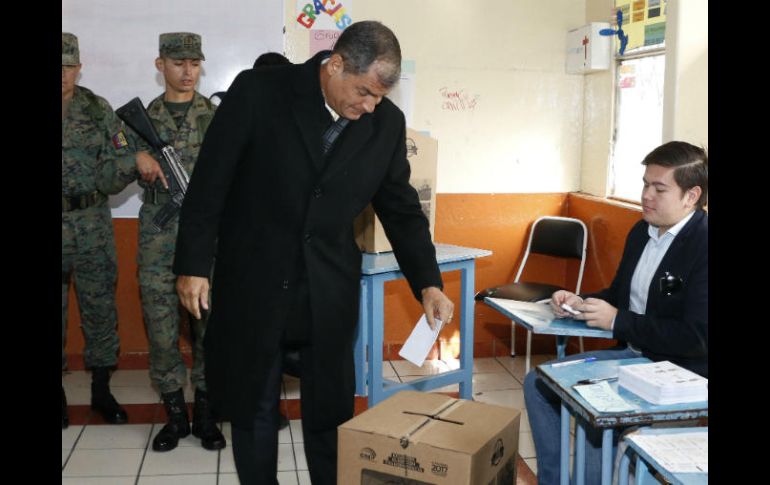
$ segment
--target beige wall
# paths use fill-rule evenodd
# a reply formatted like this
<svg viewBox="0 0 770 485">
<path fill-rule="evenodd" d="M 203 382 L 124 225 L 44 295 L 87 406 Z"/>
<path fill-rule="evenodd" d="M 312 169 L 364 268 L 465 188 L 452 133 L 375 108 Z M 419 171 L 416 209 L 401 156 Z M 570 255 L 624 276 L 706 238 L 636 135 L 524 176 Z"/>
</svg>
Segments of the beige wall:
<svg viewBox="0 0 770 485">
<path fill-rule="evenodd" d="M 602 197 L 607 196 L 608 165 L 613 127 L 614 85 L 615 69 L 615 63 L 611 61 L 609 70 L 586 74 L 584 85 L 584 119 L 581 155 L 580 178 L 580 191 Z M 613 0 L 586 0 L 586 23 L 593 22 L 607 22 L 611 15 L 614 4 Z"/>
<path fill-rule="evenodd" d="M 663 141 L 680 140 L 703 146 L 708 146 L 708 0 L 669 0 L 668 7 L 666 33 L 666 52 L 663 133 Z"/>
<path fill-rule="evenodd" d="M 416 61 L 416 85 L 413 129 L 428 131 L 439 143 L 437 192 L 445 193 L 533 193 L 578 191 L 606 197 L 613 122 L 615 69 L 581 75 L 566 75 L 564 69 L 566 31 L 591 22 L 611 19 L 614 0 L 551 1 L 545 4 L 536 0 L 486 0 L 481 8 L 469 8 L 468 4 L 437 0 L 380 2 L 373 0 L 355 0 L 352 20 L 376 19 L 393 28 L 401 42 L 403 58 Z M 707 146 L 708 134 L 707 0 L 672 0 L 668 1 L 666 43 L 666 89 L 664 103 L 664 140 L 681 139 Z M 285 52 L 293 62 L 303 62 L 309 55 L 308 32 L 295 27 L 296 2 L 285 2 Z M 479 99 L 474 111 L 452 112 L 442 109 L 441 87 L 462 90 Z"/>
<path fill-rule="evenodd" d="M 708 145 L 708 4 L 706 0 L 669 0 L 666 15 L 666 66 L 664 100 L 663 141 L 682 140 L 698 145 Z M 586 75 L 584 94 L 584 135 L 581 160 L 581 177 L 580 190 L 586 193 L 603 197 L 607 195 L 608 169 L 612 133 L 614 128 L 613 109 L 615 96 L 614 85 L 615 70 L 613 62 L 612 70 Z M 586 0 L 586 22 L 607 20 L 614 4 L 613 0 Z"/>
<path fill-rule="evenodd" d="M 487 0 L 483 2 L 448 2 L 440 0 L 391 0 L 387 2 L 372 0 L 354 0 L 353 20 L 380 20 L 394 30 L 401 44 L 403 59 L 416 61 L 416 84 L 413 129 L 428 131 L 439 142 L 437 191 L 441 193 L 538 193 L 575 191 L 580 187 L 580 163 L 583 134 L 583 76 L 565 74 L 566 31 L 585 24 L 585 0 Z M 296 3 L 289 0 L 286 4 L 286 53 L 294 63 L 306 60 L 309 53 L 308 32 L 295 27 Z M 452 111 L 444 109 L 440 90 L 444 87 L 451 91 L 460 90 L 478 99 L 474 110 Z"/>
</svg>

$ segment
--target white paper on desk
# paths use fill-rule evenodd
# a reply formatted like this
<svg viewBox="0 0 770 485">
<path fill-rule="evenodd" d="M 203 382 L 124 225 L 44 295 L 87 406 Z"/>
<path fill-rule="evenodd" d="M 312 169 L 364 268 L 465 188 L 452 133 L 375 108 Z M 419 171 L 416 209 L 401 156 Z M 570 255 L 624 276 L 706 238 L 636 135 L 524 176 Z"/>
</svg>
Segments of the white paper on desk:
<svg viewBox="0 0 770 485">
<path fill-rule="evenodd" d="M 547 303 L 535 302 L 528 302 L 498 298 L 491 298 L 489 299 L 534 327 L 543 326 L 554 320 L 555 316 L 548 303 L 551 299 L 545 300 L 540 300 Z"/>
<path fill-rule="evenodd" d="M 647 435 L 639 433 L 629 435 L 628 438 L 634 441 L 654 459 L 672 473 L 708 473 L 708 433 L 695 432 L 691 433 L 663 434 L 657 435 L 653 434 Z"/>
<path fill-rule="evenodd" d="M 421 367 L 437 338 L 443 324 L 440 319 L 435 319 L 436 325 L 436 330 L 431 330 L 425 315 L 423 314 L 399 352 L 399 355 L 419 367 Z"/>
<path fill-rule="evenodd" d="M 619 412 L 632 410 L 637 408 L 623 399 L 619 394 L 610 387 L 608 382 L 604 381 L 595 384 L 577 385 L 573 388 L 593 407 L 600 412 Z"/>
</svg>

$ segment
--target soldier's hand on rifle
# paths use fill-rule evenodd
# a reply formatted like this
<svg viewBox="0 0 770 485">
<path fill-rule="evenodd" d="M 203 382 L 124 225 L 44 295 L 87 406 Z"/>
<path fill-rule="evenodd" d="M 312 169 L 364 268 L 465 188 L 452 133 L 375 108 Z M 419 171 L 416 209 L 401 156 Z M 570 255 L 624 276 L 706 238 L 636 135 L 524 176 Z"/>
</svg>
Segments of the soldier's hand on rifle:
<svg viewBox="0 0 770 485">
<path fill-rule="evenodd" d="M 159 162 L 146 151 L 140 151 L 136 153 L 136 165 L 142 179 L 150 184 L 154 183 L 156 179 L 160 178 L 161 182 L 166 189 L 168 189 L 168 183 Z"/>
<path fill-rule="evenodd" d="M 205 310 L 209 310 L 208 299 L 209 283 L 207 278 L 203 277 L 181 275 L 177 277 L 176 288 L 180 301 L 185 308 L 197 319 L 201 319 L 201 307 Z"/>
</svg>

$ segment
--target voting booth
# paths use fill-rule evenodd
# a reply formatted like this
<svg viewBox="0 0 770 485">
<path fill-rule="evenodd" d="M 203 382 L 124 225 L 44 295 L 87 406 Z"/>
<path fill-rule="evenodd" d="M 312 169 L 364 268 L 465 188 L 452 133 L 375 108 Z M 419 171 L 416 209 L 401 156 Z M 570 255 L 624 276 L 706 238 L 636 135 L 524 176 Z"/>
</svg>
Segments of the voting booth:
<svg viewBox="0 0 770 485">
<path fill-rule="evenodd" d="M 407 156 L 411 170 L 410 183 L 417 191 L 423 212 L 429 220 L 431 237 L 433 241 L 435 214 L 437 167 L 437 140 L 422 134 L 411 128 L 407 128 L 406 140 Z M 371 205 L 368 205 L 366 209 L 357 217 L 354 223 L 356 242 L 362 251 L 368 253 L 379 253 L 393 250 L 387 238 L 383 227 L 380 221 L 376 216 Z"/>
</svg>

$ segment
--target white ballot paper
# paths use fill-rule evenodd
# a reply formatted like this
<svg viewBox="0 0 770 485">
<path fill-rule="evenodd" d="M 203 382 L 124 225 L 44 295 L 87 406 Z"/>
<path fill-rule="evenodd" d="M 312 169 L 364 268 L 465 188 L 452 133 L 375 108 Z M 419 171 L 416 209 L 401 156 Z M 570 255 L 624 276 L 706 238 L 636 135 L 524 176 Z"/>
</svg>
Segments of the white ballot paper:
<svg viewBox="0 0 770 485">
<path fill-rule="evenodd" d="M 435 319 L 436 325 L 436 329 L 432 331 L 424 314 L 423 314 L 399 352 L 400 356 L 419 367 L 423 365 L 424 361 L 436 340 L 443 325 L 440 319 Z"/>
<path fill-rule="evenodd" d="M 628 438 L 633 440 L 655 460 L 667 470 L 673 473 L 708 473 L 708 433 L 700 433 L 684 433 L 653 435 L 637 434 L 631 434 Z"/>
<path fill-rule="evenodd" d="M 584 399 L 599 412 L 621 412 L 635 409 L 635 406 L 631 405 L 612 389 L 606 381 L 595 384 L 579 385 L 574 386 L 574 389 L 581 394 Z"/>
</svg>

